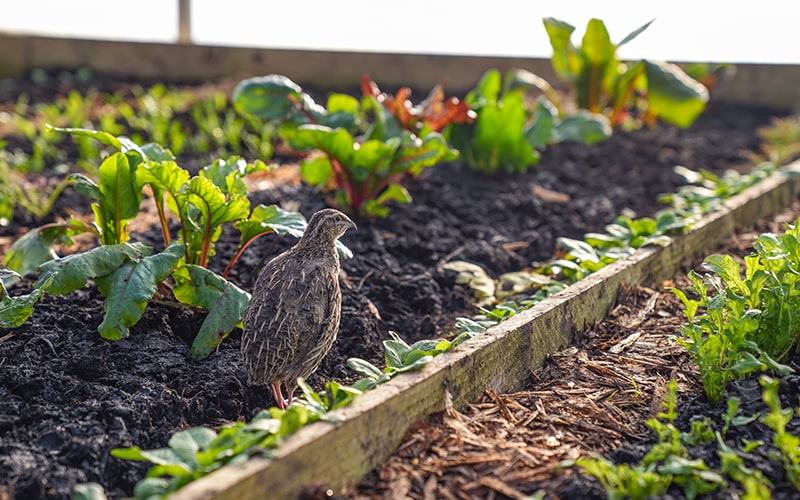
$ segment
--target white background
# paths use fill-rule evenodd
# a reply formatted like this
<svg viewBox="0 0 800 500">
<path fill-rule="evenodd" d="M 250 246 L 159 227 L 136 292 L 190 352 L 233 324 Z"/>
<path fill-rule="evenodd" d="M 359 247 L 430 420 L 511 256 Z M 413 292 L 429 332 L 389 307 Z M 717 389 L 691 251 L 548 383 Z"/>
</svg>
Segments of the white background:
<svg viewBox="0 0 800 500">
<path fill-rule="evenodd" d="M 556 17 L 577 27 L 573 42 L 578 45 L 587 21 L 594 16 L 605 21 L 614 43 L 654 17 L 656 22 L 619 52 L 623 58 L 647 58 L 677 61 L 800 63 L 800 4 L 795 0 L 762 0 L 755 2 L 731 2 L 692 0 L 627 1 L 567 0 L 534 1 L 472 0 L 281 0 L 192 0 L 192 41 L 200 44 L 365 51 L 548 57 L 552 53 L 541 21 L 542 17 Z M 29 33 L 83 38 L 173 42 L 177 37 L 177 0 L 138 0 L 134 2 L 111 0 L 0 0 L 0 31 Z"/>
</svg>

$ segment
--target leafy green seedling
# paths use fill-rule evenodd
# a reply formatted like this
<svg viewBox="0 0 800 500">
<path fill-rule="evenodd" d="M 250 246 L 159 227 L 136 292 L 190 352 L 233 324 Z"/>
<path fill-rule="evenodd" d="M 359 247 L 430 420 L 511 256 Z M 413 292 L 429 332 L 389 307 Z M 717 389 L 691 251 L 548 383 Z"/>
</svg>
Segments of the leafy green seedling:
<svg viewBox="0 0 800 500">
<path fill-rule="evenodd" d="M 761 422 L 774 431 L 773 444 L 778 448 L 788 480 L 800 492 L 800 437 L 793 435 L 786 428 L 796 412 L 791 408 L 782 408 L 778 394 L 779 381 L 763 375 L 759 380 L 763 389 L 762 394 L 762 399 L 769 409 L 769 413 L 761 418 Z M 796 414 L 800 415 L 800 408 Z"/>
</svg>

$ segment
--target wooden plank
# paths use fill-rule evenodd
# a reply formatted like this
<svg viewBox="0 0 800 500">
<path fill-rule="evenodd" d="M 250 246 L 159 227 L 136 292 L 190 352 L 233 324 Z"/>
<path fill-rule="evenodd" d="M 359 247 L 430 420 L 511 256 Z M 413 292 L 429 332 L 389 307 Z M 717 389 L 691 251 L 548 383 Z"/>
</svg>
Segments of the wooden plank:
<svg viewBox="0 0 800 500">
<path fill-rule="evenodd" d="M 528 310 L 492 328 L 451 352 L 438 356 L 423 371 L 400 376 L 360 397 L 347 407 L 335 412 L 338 423 L 316 423 L 300 430 L 275 451 L 274 459 L 254 459 L 240 466 L 227 467 L 190 484 L 174 495 L 174 499 L 214 498 L 228 500 L 247 500 L 265 497 L 294 498 L 306 485 L 321 484 L 335 490 L 351 482 L 357 482 L 368 472 L 385 461 L 395 450 L 412 424 L 444 409 L 446 390 L 458 407 L 470 402 L 488 388 L 500 391 L 518 388 L 529 378 L 530 371 L 540 366 L 548 355 L 566 346 L 588 325 L 603 318 L 615 303 L 620 286 L 662 281 L 670 278 L 692 260 L 713 250 L 739 226 L 750 226 L 760 217 L 775 213 L 788 205 L 796 197 L 800 183 L 796 178 L 774 176 L 726 202 L 728 209 L 705 216 L 688 234 L 676 238 L 664 248 L 646 248 L 609 266 Z"/>
<path fill-rule="evenodd" d="M 34 68 L 72 69 L 82 67 L 89 67 L 101 73 L 140 79 L 159 79 L 177 82 L 202 82 L 226 77 L 237 78 L 274 73 L 285 74 L 302 85 L 312 88 L 335 91 L 358 89 L 360 75 L 368 73 L 386 90 L 395 90 L 401 86 L 409 86 L 420 92 L 425 92 L 444 79 L 448 93 L 462 95 L 472 89 L 485 71 L 494 68 L 504 72 L 512 68 L 524 68 L 537 74 L 558 88 L 563 85 L 557 78 L 548 58 L 497 57 L 453 55 L 324 51 L 207 46 L 180 44 L 129 42 L 29 36 L 0 33 L 0 77 L 14 77 L 23 75 Z M 714 99 L 791 111 L 800 101 L 800 65 L 758 64 L 736 64 L 735 76 L 722 82 L 714 92 Z"/>
</svg>

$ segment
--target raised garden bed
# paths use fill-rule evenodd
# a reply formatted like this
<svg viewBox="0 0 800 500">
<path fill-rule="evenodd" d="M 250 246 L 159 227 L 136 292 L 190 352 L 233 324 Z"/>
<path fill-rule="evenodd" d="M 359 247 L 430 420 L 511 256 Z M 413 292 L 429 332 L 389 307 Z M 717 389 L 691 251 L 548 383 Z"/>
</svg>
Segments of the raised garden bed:
<svg viewBox="0 0 800 500">
<path fill-rule="evenodd" d="M 562 467 L 562 461 L 601 453 L 617 463 L 636 463 L 650 450 L 658 438 L 644 423 L 663 411 L 662 404 L 670 378 L 678 381 L 677 425 L 683 433 L 706 417 L 718 424 L 725 408 L 712 406 L 702 393 L 697 366 L 691 363 L 688 352 L 674 341 L 686 321 L 680 300 L 663 287 L 689 288 L 690 283 L 683 271 L 670 280 L 653 283 L 653 287 L 622 288 L 618 301 L 607 318 L 580 332 L 574 345 L 550 356 L 543 367 L 533 372 L 529 382 L 517 392 L 499 393 L 490 390 L 460 412 L 451 407 L 412 427 L 394 456 L 366 476 L 357 488 L 350 487 L 344 498 L 380 498 L 388 495 L 469 498 L 496 495 L 512 498 L 523 498 L 541 491 L 554 498 L 607 498 L 599 482 L 577 473 L 577 468 Z M 795 201 L 790 208 L 772 217 L 759 220 L 751 231 L 740 229 L 715 252 L 733 255 L 739 260 L 753 252 L 753 244 L 761 233 L 781 234 L 800 217 L 800 205 Z M 743 456 L 747 464 L 770 480 L 772 498 L 794 498 L 798 493 L 788 482 L 779 460 L 771 460 L 766 444 Z M 741 400 L 740 415 L 768 414 L 755 376 L 730 385 L 726 397 L 737 397 Z M 753 421 L 741 426 L 731 425 L 724 437 L 729 446 L 761 438 L 768 444 L 770 431 Z M 721 462 L 714 442 L 690 446 L 691 456 L 719 469 Z M 783 407 L 796 407 L 798 382 L 796 373 L 781 379 L 780 397 Z M 741 485 L 728 478 L 728 483 L 713 494 L 715 498 L 739 498 L 743 493 Z M 787 361 L 797 371 L 800 361 L 796 353 Z M 796 435 L 798 426 L 796 419 L 788 429 Z M 683 495 L 676 487 L 669 493 L 677 498 Z M 698 260 L 691 267 L 703 273 Z"/>
<path fill-rule="evenodd" d="M 315 387 L 330 379 L 349 381 L 353 376 L 343 365 L 353 355 L 380 363 L 382 342 L 392 330 L 408 341 L 450 335 L 456 318 L 474 314 L 469 290 L 456 284 L 454 275 L 440 265 L 454 259 L 476 262 L 494 275 L 552 257 L 557 236 L 580 237 L 586 232 L 600 230 L 618 214 L 652 215 L 660 206 L 654 201 L 659 193 L 675 192 L 681 181 L 671 170 L 676 163 L 721 173 L 728 168 L 749 169 L 747 153 L 758 150 L 757 128 L 766 124 L 773 112 L 716 102 L 688 131 L 666 126 L 626 133 L 618 132 L 609 141 L 589 147 L 566 143 L 546 150 L 541 163 L 528 173 L 508 178 L 490 177 L 473 172 L 459 164 L 441 165 L 408 186 L 415 203 L 394 207 L 391 219 L 357 221 L 360 230 L 344 238 L 356 257 L 342 263 L 346 275 L 340 339 L 319 372 L 308 381 Z M 191 362 L 186 355 L 202 314 L 161 304 L 151 305 L 128 339 L 113 343 L 100 339 L 95 329 L 102 317 L 102 299 L 93 287 L 76 294 L 46 298 L 24 326 L 5 332 L 0 341 L 0 449 L 0 474 L 7 480 L 6 488 L 19 498 L 68 497 L 75 483 L 97 480 L 113 495 L 128 495 L 147 467 L 110 458 L 109 449 L 134 445 L 149 448 L 163 447 L 171 433 L 182 428 L 251 418 L 258 410 L 272 404 L 267 391 L 246 386 L 238 354 L 238 336 L 235 332 L 209 359 Z M 301 184 L 263 179 L 272 188 L 252 194 L 254 202 L 293 205 L 307 215 L 324 206 L 324 197 Z M 252 246 L 230 276 L 246 290 L 259 263 L 293 243 L 290 238 L 263 238 Z M 409 419 L 404 425 L 443 406 L 442 398 L 411 411 L 399 406 L 391 415 Z M 490 336 L 453 353 L 468 368 L 467 353 L 491 342 Z M 517 360 L 513 369 L 523 373 L 544 355 L 535 350 L 529 359 Z M 361 398 L 342 414 L 351 415 L 381 395 L 377 391 Z M 425 371 L 386 387 L 382 393 L 391 392 L 427 376 Z M 362 475 L 392 450 L 389 442 L 359 471 Z M 234 251 L 237 237 L 227 234 L 218 247 L 218 253 Z M 469 388 L 454 396 L 459 403 L 466 403 L 484 388 Z M 493 381 L 498 390 L 518 384 L 520 377 Z M 62 215 L 77 205 L 66 196 L 55 212 Z M 7 243 L 24 228 L 15 226 L 2 229 Z M 157 229 L 144 227 L 138 237 L 155 241 Z M 570 327 L 552 344 L 562 346 L 570 339 Z M 770 204 L 787 204 L 791 188 Z M 390 441 L 398 442 L 405 430 L 400 424 Z M 512 330 L 526 319 L 519 318 L 503 328 Z M 611 304 L 615 294 L 596 292 Z M 329 424 L 318 424 L 307 431 L 314 434 Z M 487 376 L 494 370 L 488 365 L 482 367 Z M 260 468 L 259 460 L 244 467 Z M 583 318 L 572 318 L 581 329 Z M 676 250 L 673 262 L 684 258 Z M 401 397 L 414 399 L 411 391 Z M 297 489 L 302 483 L 286 484 Z"/>
</svg>

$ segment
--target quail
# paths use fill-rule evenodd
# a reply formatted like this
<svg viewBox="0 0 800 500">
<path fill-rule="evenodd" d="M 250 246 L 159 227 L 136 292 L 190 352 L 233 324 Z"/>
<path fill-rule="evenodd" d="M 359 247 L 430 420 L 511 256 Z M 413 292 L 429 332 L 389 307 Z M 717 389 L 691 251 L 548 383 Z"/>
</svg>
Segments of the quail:
<svg viewBox="0 0 800 500">
<path fill-rule="evenodd" d="M 334 209 L 323 209 L 313 214 L 302 237 L 293 247 L 270 260 L 258 274 L 249 304 L 244 312 L 241 351 L 250 385 L 271 385 L 273 396 L 278 406 L 284 410 L 292 401 L 298 377 L 306 377 L 317 369 L 335 341 L 339 327 L 341 311 L 341 292 L 338 279 L 340 266 L 335 241 L 349 229 L 355 229 L 356 225 L 344 214 Z M 281 384 L 285 385 L 288 399 L 284 399 Z"/>
</svg>

